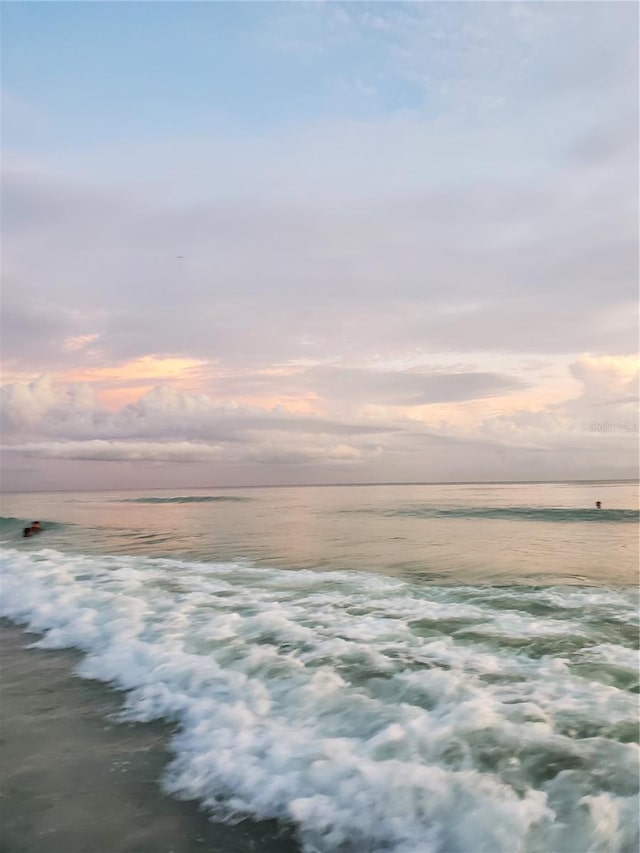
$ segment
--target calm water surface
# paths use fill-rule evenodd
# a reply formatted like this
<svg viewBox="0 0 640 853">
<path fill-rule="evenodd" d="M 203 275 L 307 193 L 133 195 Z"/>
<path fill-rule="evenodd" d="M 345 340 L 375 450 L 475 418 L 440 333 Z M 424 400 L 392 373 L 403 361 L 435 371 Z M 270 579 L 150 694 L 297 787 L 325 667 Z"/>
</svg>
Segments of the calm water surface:
<svg viewBox="0 0 640 853">
<path fill-rule="evenodd" d="M 6 495 L 2 515 L 59 522 L 43 539 L 24 544 L 38 549 L 45 544 L 69 552 L 142 554 L 206 560 L 249 560 L 265 566 L 324 570 L 351 569 L 394 575 L 411 575 L 460 583 L 472 581 L 635 583 L 637 563 L 638 488 L 635 484 L 583 484 L 388 486 L 165 491 L 108 493 L 104 492 Z M 595 500 L 603 501 L 603 510 L 595 510 Z"/>
</svg>

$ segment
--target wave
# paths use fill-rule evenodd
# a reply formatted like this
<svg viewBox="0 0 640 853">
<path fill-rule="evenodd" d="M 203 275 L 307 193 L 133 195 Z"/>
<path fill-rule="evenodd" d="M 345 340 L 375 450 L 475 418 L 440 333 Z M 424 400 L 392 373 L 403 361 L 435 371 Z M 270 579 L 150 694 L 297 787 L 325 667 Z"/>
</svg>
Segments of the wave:
<svg viewBox="0 0 640 853">
<path fill-rule="evenodd" d="M 341 850 L 393 853 L 487 850 L 503 853 L 526 849 L 571 851 L 636 849 L 638 817 L 637 681 L 637 598 L 631 591 L 583 588 L 426 587 L 400 579 L 355 572 L 285 571 L 235 563 L 206 563 L 142 557 L 70 557 L 49 549 L 35 553 L 5 549 L 2 562 L 2 613 L 45 636 L 35 645 L 52 648 L 74 646 L 87 653 L 77 674 L 108 682 L 127 692 L 122 719 L 141 721 L 169 718 L 178 725 L 164 788 L 182 798 L 199 800 L 216 817 L 237 818 L 246 814 L 295 824 L 305 851 L 332 853 Z"/>
<path fill-rule="evenodd" d="M 640 519 L 640 511 L 636 509 L 611 509 L 552 507 L 531 507 L 517 506 L 495 507 L 439 507 L 423 506 L 410 506 L 377 511 L 384 516 L 402 516 L 433 519 L 445 518 L 460 519 L 488 519 L 570 523 L 586 522 L 591 523 L 637 523 Z M 358 512 L 370 512 L 370 510 L 358 510 Z"/>
<path fill-rule="evenodd" d="M 21 536 L 24 528 L 31 525 L 35 519 L 31 518 L 26 518 L 8 517 L 0 516 L 0 536 L 15 534 Z M 70 525 L 57 522 L 39 519 L 43 531 L 54 529 L 61 529 Z"/>
<path fill-rule="evenodd" d="M 131 499 L 125 499 L 118 502 L 130 503 L 153 504 L 178 504 L 201 503 L 228 502 L 249 502 L 251 498 L 236 496 L 189 496 L 167 497 L 147 497 Z"/>
</svg>

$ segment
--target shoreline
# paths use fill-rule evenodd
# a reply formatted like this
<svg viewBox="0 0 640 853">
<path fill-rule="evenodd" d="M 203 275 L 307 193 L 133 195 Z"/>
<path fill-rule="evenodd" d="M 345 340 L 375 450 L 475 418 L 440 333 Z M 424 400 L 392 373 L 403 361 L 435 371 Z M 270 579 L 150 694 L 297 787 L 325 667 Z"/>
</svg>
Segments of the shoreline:
<svg viewBox="0 0 640 853">
<path fill-rule="evenodd" d="M 161 777 L 172 756 L 167 745 L 173 728 L 167 723 L 118 723 L 113 719 L 122 706 L 122 694 L 100 682 L 81 679 L 72 672 L 83 653 L 72 649 L 52 650 L 26 648 L 39 638 L 6 619 L 0 619 L 0 652 L 2 667 L 0 698 L 1 761 L 0 766 L 0 853 L 94 853 L 99 849 L 115 853 L 297 853 L 300 849 L 289 830 L 272 821 L 259 822 L 247 819 L 236 825 L 212 822 L 196 802 L 175 800 L 162 792 Z"/>
</svg>

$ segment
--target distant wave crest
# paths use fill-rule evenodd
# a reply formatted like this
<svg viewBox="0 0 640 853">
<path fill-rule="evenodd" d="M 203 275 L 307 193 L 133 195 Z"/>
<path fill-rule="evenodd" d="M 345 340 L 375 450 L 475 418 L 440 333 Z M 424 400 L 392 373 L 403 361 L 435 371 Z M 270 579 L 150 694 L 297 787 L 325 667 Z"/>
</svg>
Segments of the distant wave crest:
<svg viewBox="0 0 640 853">
<path fill-rule="evenodd" d="M 408 506 L 386 510 L 382 510 L 382 514 L 388 516 L 402 516 L 433 519 L 443 518 L 476 519 L 489 519 L 569 523 L 580 522 L 637 523 L 640 519 L 640 511 L 636 509 L 612 509 L 549 507 L 528 507 L 516 506 L 494 507 L 454 507 Z"/>
<path fill-rule="evenodd" d="M 228 496 L 188 496 L 166 497 L 146 497 L 131 499 L 126 499 L 122 502 L 128 503 L 157 504 L 178 504 L 201 503 L 230 502 L 247 502 L 251 500 L 250 498 L 230 495 Z"/>
</svg>

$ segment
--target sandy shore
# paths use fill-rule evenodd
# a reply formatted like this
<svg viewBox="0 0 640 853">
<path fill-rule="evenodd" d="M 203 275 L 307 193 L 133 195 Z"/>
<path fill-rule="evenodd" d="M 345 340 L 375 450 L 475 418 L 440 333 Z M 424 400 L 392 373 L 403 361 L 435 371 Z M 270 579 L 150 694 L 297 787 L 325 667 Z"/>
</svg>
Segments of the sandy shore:
<svg viewBox="0 0 640 853">
<path fill-rule="evenodd" d="M 24 648 L 37 638 L 4 621 L 0 621 L 0 658 L 3 667 L 0 694 L 1 749 L 0 770 L 0 853 L 204 853 L 293 853 L 300 848 L 288 837 L 282 836 L 276 823 L 246 821 L 236 827 L 210 822 L 194 802 L 179 802 L 162 794 L 159 780 L 170 756 L 166 748 L 171 729 L 163 724 L 120 724 L 109 718 L 121 707 L 122 695 L 102 684 L 75 678 L 72 670 L 80 655 L 72 651 L 50 651 Z"/>
</svg>

